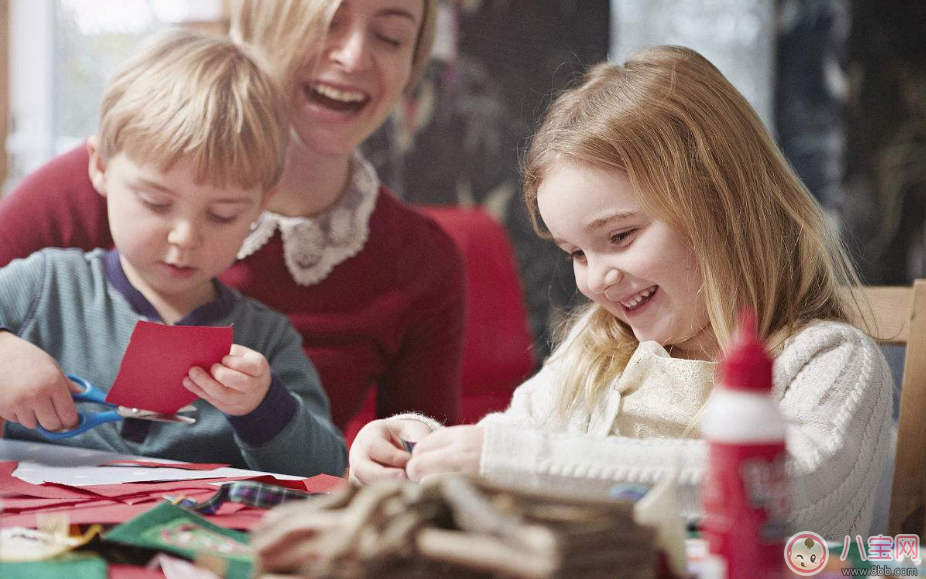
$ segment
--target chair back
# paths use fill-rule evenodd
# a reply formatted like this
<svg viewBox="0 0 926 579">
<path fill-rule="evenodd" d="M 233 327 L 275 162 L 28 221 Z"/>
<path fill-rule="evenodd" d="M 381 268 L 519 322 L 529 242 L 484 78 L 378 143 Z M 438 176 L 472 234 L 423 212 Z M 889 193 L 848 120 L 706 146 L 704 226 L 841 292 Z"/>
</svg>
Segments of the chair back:
<svg viewBox="0 0 926 579">
<path fill-rule="evenodd" d="M 926 508 L 926 399 L 926 279 L 919 279 L 910 286 L 866 286 L 859 289 L 862 320 L 860 324 L 874 339 L 887 344 L 898 344 L 906 346 L 902 380 L 895 462 L 888 524 L 891 537 L 903 532 L 916 532 L 922 537 L 926 536 L 923 513 Z"/>
<path fill-rule="evenodd" d="M 535 366 L 533 343 L 522 286 L 512 246 L 505 228 L 486 211 L 478 207 L 470 208 L 451 206 L 419 206 L 418 210 L 437 222 L 455 241 L 463 253 L 466 269 L 466 324 L 461 371 L 460 424 L 474 423 L 489 413 L 503 410 L 509 406 L 514 389 L 531 374 Z"/>
<path fill-rule="evenodd" d="M 464 257 L 466 272 L 466 325 L 461 363 L 460 424 L 474 423 L 487 414 L 503 410 L 509 405 L 513 391 L 535 368 L 533 343 L 524 296 L 513 250 L 505 228 L 483 209 L 452 206 L 419 206 L 415 209 L 436 222 L 456 243 Z M 375 418 L 375 389 L 370 393 L 361 410 L 345 427 L 345 437 L 349 445 L 361 427 Z"/>
</svg>

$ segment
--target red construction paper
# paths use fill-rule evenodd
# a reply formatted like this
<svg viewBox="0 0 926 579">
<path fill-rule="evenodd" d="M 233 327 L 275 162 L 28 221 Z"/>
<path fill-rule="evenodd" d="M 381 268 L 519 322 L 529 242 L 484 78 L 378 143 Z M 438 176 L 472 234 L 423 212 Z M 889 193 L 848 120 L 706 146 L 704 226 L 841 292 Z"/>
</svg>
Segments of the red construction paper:
<svg viewBox="0 0 926 579">
<path fill-rule="evenodd" d="M 261 509 L 241 503 L 226 501 L 220 505 L 218 511 L 214 514 L 219 517 L 244 512 L 246 515 L 248 511 L 257 510 L 267 510 L 265 509 Z M 198 498 L 196 502 L 201 502 Z M 207 500 L 209 497 L 206 497 Z"/>
<path fill-rule="evenodd" d="M 208 483 L 221 483 L 231 480 L 241 480 L 235 479 L 214 478 L 216 479 L 202 479 L 182 481 L 170 481 L 143 483 L 128 483 L 86 486 L 81 488 L 98 497 L 116 499 L 152 494 L 182 494 L 186 491 L 197 490 L 217 490 L 219 486 Z"/>
<path fill-rule="evenodd" d="M 167 463 L 152 461 L 125 459 L 123 460 L 114 460 L 102 463 L 97 466 L 128 466 L 141 467 L 164 468 L 174 468 L 188 470 L 206 471 L 230 466 L 230 464 L 212 463 L 213 464 L 203 463 Z"/>
<path fill-rule="evenodd" d="M 137 504 L 152 500 L 161 500 L 170 497 L 180 497 L 192 499 L 198 502 L 207 500 L 215 494 L 215 489 L 190 489 L 177 492 L 159 493 L 152 493 L 145 495 L 141 495 L 126 497 L 120 497 L 115 500 L 127 504 Z"/>
<path fill-rule="evenodd" d="M 0 527 L 12 527 L 19 526 L 31 528 L 37 528 L 36 518 L 39 513 L 66 513 L 70 524 L 118 524 L 129 520 L 147 511 L 157 503 L 153 501 L 135 505 L 127 505 L 108 500 L 90 500 L 84 503 L 70 507 L 45 509 L 12 515 L 4 515 L 0 520 Z"/>
<path fill-rule="evenodd" d="M 86 501 L 96 499 L 68 499 L 38 498 L 18 496 L 5 496 L 2 503 L 3 511 L 5 515 L 27 511 L 38 510 L 55 507 L 56 508 L 75 505 Z"/>
<path fill-rule="evenodd" d="M 22 480 L 12 474 L 18 465 L 18 461 L 0 461 L 0 496 L 17 495 L 36 498 L 61 499 L 77 499 L 94 498 L 91 494 L 73 487 L 48 483 L 37 485 Z"/>
<path fill-rule="evenodd" d="M 250 508 L 228 515 L 217 515 L 205 516 L 204 518 L 211 522 L 224 528 L 249 531 L 258 525 L 263 519 L 267 511 L 262 509 Z"/>
<path fill-rule="evenodd" d="M 198 398 L 182 386 L 182 381 L 192 367 L 198 366 L 207 370 L 230 352 L 233 338 L 233 327 L 173 326 L 149 322 L 142 320 L 137 322 L 122 360 L 116 379 L 108 393 L 106 400 L 113 404 L 171 414 Z"/>
<path fill-rule="evenodd" d="M 114 564 L 110 563 L 107 569 L 108 579 L 166 579 L 166 577 L 160 569 L 155 570 L 131 565 Z"/>
<path fill-rule="evenodd" d="M 134 505 L 127 505 L 108 500 L 96 500 L 79 506 L 63 508 L 54 508 L 17 514 L 4 514 L 0 521 L 0 527 L 18 527 L 37 528 L 37 513 L 66 513 L 70 524 L 120 524 L 144 513 L 162 501 L 156 500 Z M 233 511 L 227 514 L 219 514 L 205 517 L 210 521 L 225 528 L 244 530 L 250 530 L 262 520 L 266 510 L 249 507 L 230 506 L 226 509 L 224 504 L 219 513 Z"/>
<path fill-rule="evenodd" d="M 308 492 L 335 492 L 346 487 L 348 483 L 346 479 L 323 474 L 310 477 L 301 481 L 304 489 Z"/>
<path fill-rule="evenodd" d="M 266 482 L 309 492 L 334 492 L 347 484 L 344 479 L 326 475 L 297 480 L 279 479 L 271 475 L 253 477 L 228 477 L 180 481 L 166 481 L 146 483 L 130 483 L 76 487 L 54 484 L 33 485 L 11 475 L 17 465 L 16 461 L 0 462 L 0 496 L 10 496 L 12 503 L 20 508 L 20 513 L 6 513 L 0 520 L 0 526 L 7 527 L 20 526 L 36 528 L 36 514 L 57 512 L 66 513 L 71 524 L 118 524 L 129 520 L 162 502 L 164 495 L 189 497 L 199 502 L 206 500 L 219 489 L 215 484 L 239 480 L 252 480 Z M 218 514 L 205 517 L 210 521 L 223 527 L 247 531 L 259 524 L 267 510 L 229 503 L 221 506 Z M 47 505 L 26 509 L 28 497 L 51 500 Z"/>
</svg>

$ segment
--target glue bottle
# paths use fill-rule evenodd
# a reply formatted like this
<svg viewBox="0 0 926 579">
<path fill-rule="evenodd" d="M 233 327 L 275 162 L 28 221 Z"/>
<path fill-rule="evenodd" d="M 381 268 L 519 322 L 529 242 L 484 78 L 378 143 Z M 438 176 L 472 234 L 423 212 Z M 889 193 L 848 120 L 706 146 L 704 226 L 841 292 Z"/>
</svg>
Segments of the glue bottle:
<svg viewBox="0 0 926 579">
<path fill-rule="evenodd" d="M 784 546 L 788 533 L 790 487 L 785 466 L 786 453 L 785 442 L 786 424 L 772 395 L 772 361 L 756 334 L 755 315 L 749 310 L 741 314 L 740 324 L 731 347 L 718 366 L 718 382 L 709 400 L 701 422 L 702 437 L 708 442 L 708 458 L 704 480 L 701 485 L 702 533 L 708 544 L 710 574 L 727 579 L 765 579 L 782 576 Z"/>
</svg>

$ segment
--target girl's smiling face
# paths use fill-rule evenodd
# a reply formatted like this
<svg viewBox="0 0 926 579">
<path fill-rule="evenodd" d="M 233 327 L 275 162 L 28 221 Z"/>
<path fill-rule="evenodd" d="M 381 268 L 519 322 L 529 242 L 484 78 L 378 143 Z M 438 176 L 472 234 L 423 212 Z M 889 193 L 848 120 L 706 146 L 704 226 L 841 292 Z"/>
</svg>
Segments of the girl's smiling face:
<svg viewBox="0 0 926 579">
<path fill-rule="evenodd" d="M 578 290 L 629 326 L 639 341 L 653 340 L 668 348 L 674 357 L 711 359 L 720 351 L 710 324 L 702 291 L 702 279 L 699 264 L 687 239 L 663 221 L 653 218 L 644 211 L 625 172 L 603 169 L 562 158 L 550 167 L 538 189 L 537 200 L 540 215 L 558 246 L 571 256 Z"/>
</svg>

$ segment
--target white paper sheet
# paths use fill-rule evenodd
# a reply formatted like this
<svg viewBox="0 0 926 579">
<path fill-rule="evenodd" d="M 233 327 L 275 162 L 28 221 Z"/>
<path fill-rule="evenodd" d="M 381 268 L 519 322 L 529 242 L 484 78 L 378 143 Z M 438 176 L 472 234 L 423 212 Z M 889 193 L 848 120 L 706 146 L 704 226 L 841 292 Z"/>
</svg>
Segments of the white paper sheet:
<svg viewBox="0 0 926 579">
<path fill-rule="evenodd" d="M 0 461 L 18 461 L 19 465 L 12 475 L 32 484 L 40 484 L 47 482 L 78 486 L 140 482 L 191 480 L 226 477 L 255 476 L 269 474 L 281 479 L 295 480 L 301 477 L 226 467 L 207 471 L 186 470 L 168 467 L 97 466 L 113 460 L 128 459 L 161 462 L 168 466 L 172 461 L 155 458 L 119 454 L 103 451 L 84 449 L 52 444 L 0 439 Z"/>
</svg>

